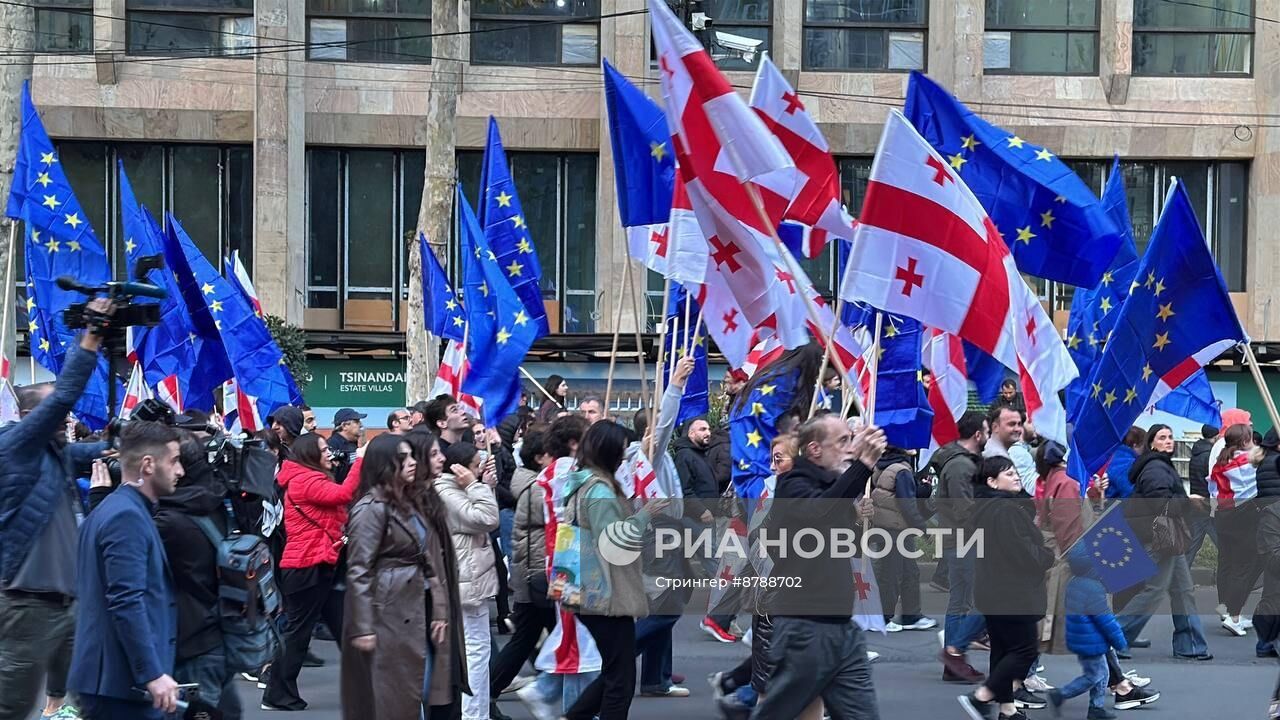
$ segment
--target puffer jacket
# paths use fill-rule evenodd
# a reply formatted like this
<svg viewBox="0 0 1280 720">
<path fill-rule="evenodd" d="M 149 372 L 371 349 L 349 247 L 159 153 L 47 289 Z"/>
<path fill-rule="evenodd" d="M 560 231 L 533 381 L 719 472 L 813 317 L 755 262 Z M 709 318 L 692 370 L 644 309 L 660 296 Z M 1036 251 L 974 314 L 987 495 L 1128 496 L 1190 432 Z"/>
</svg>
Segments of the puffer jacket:
<svg viewBox="0 0 1280 720">
<path fill-rule="evenodd" d="M 284 523 L 287 538 L 280 564 L 281 569 L 296 569 L 322 565 L 336 565 L 342 548 L 349 506 L 359 484 L 359 472 L 349 472 L 342 485 L 335 483 L 327 474 L 286 459 L 276 477 L 284 495 Z"/>
<path fill-rule="evenodd" d="M 977 610 L 987 616 L 1019 615 L 1041 617 L 1047 612 L 1046 572 L 1055 564 L 1055 553 L 1046 546 L 1044 537 L 1034 522 L 1035 510 L 1033 500 L 1024 492 L 1013 493 L 995 490 L 987 486 L 976 486 L 975 491 L 976 505 L 973 514 L 973 529 L 982 531 L 986 539 L 985 554 L 976 560 L 974 600 Z"/>
<path fill-rule="evenodd" d="M 528 579 L 534 571 L 545 574 L 546 550 L 545 493 L 536 481 L 538 476 L 535 471 L 522 467 L 515 470 L 512 479 L 512 491 L 516 497 L 516 506 L 511 546 L 514 560 L 509 583 L 515 603 L 532 603 L 533 599 L 530 593 Z"/>
<path fill-rule="evenodd" d="M 1251 452 L 1257 460 L 1256 467 L 1257 497 L 1262 498 L 1275 498 L 1280 497 L 1280 451 L 1266 447 L 1258 446 Z"/>
<path fill-rule="evenodd" d="M 457 559 L 460 601 L 463 606 L 472 608 L 481 606 L 498 593 L 498 581 L 495 565 L 495 559 L 489 533 L 499 526 L 499 512 L 494 492 L 489 486 L 478 480 L 463 488 L 459 487 L 453 474 L 443 474 L 434 482 L 434 488 L 446 507 L 446 517 Z"/>
<path fill-rule="evenodd" d="M 1129 472 L 1138 458 L 1138 452 L 1131 447 L 1122 444 L 1115 452 L 1107 468 L 1109 483 L 1106 493 L 1107 499 L 1128 498 L 1133 494 L 1133 486 L 1129 479 Z"/>
<path fill-rule="evenodd" d="M 1135 534 L 1146 546 L 1152 541 L 1152 520 L 1167 510 L 1169 516 L 1183 516 L 1191 509 L 1183 483 L 1173 464 L 1171 455 L 1152 450 L 1143 454 L 1130 470 L 1130 479 L 1134 486 L 1134 493 L 1123 509 L 1126 518 Z"/>
<path fill-rule="evenodd" d="M 1073 576 L 1067 583 L 1064 602 L 1066 612 L 1065 631 L 1067 648 L 1079 656 L 1092 657 L 1104 655 L 1112 648 L 1121 651 L 1127 650 L 1127 643 L 1123 632 L 1108 604 L 1106 589 L 1098 578 L 1086 552 L 1074 550 L 1068 554 L 1068 560 Z"/>
</svg>

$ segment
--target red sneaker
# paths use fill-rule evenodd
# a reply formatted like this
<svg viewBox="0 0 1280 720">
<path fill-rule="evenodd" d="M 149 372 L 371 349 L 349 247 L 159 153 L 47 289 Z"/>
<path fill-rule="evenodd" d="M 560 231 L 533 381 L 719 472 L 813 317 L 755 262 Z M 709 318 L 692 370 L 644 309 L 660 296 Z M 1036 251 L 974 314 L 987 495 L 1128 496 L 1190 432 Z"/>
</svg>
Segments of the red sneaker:
<svg viewBox="0 0 1280 720">
<path fill-rule="evenodd" d="M 949 682 L 961 682 L 973 684 L 979 683 L 985 680 L 985 675 L 971 666 L 964 655 L 951 655 L 944 650 L 940 652 L 939 657 L 944 666 L 943 675 L 943 680 Z"/>
<path fill-rule="evenodd" d="M 700 628 L 707 634 L 718 642 L 727 643 L 735 643 L 739 639 L 723 628 L 710 617 L 705 617 L 700 624 Z"/>
</svg>

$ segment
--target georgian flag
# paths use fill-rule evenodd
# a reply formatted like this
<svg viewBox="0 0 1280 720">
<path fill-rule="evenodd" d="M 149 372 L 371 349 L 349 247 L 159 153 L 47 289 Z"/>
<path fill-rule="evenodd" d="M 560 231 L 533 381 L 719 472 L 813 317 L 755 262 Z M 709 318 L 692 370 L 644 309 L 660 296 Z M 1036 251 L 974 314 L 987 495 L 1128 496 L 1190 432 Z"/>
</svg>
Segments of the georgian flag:
<svg viewBox="0 0 1280 720">
<path fill-rule="evenodd" d="M 235 282 L 250 302 L 257 317 L 263 317 L 262 306 L 251 279 L 236 250 L 231 255 L 228 265 Z"/>
<path fill-rule="evenodd" d="M 959 438 L 958 420 L 968 407 L 968 375 L 962 340 L 957 336 L 930 328 L 922 354 L 923 365 L 932 372 L 932 379 L 928 392 L 928 398 L 934 414 L 931 447 L 936 449 Z"/>
<path fill-rule="evenodd" d="M 463 343 L 454 340 L 450 340 L 442 357 L 439 369 L 431 391 L 431 397 L 442 395 L 449 395 L 454 397 L 465 412 L 476 417 L 483 417 L 480 413 L 481 399 L 462 392 L 462 384 L 470 367 Z"/>
<path fill-rule="evenodd" d="M 1078 373 L 1056 328 L 1030 288 L 1026 285 L 994 223 L 961 179 L 906 120 L 899 111 L 889 113 L 878 149 L 841 289 L 846 301 L 864 301 L 887 312 L 913 317 L 928 326 L 960 336 L 1019 374 L 1029 416 L 1043 436 L 1066 443 L 1065 412 L 1056 396 Z"/>
<path fill-rule="evenodd" d="M 16 422 L 20 420 L 20 411 L 16 394 L 6 374 L 0 377 L 0 424 L 12 422 Z"/>
<path fill-rule="evenodd" d="M 1214 456 L 1215 466 L 1210 473 L 1209 491 L 1210 497 L 1217 500 L 1217 506 L 1221 509 L 1233 509 L 1237 503 L 1257 497 L 1257 469 L 1249 460 L 1249 452 L 1239 451 L 1230 460 L 1218 466 Z"/>
<path fill-rule="evenodd" d="M 593 638 L 575 614 L 564 609 L 557 604 L 556 625 L 543 643 L 535 662 L 535 668 L 540 671 L 556 674 L 575 674 L 601 671 L 602 659 Z M 559 458 L 539 475 L 536 481 L 543 490 L 546 506 L 545 543 L 546 571 L 549 581 L 555 548 L 555 540 L 559 523 L 565 520 L 564 480 L 575 468 L 574 458 Z"/>
<path fill-rule="evenodd" d="M 685 184 L 677 171 L 672 197 L 669 222 L 650 225 L 627 227 L 629 254 L 648 268 L 673 281 L 688 284 L 703 283 L 707 270 L 708 245 L 694 216 Z"/>
<path fill-rule="evenodd" d="M 135 363 L 132 368 L 128 383 L 119 413 L 120 418 L 126 420 L 130 417 L 134 408 L 143 401 L 152 398 L 151 392 L 144 380 L 141 364 Z"/>
<path fill-rule="evenodd" d="M 816 258 L 825 247 L 830 236 L 852 239 L 854 221 L 843 208 L 838 173 L 830 148 L 793 87 L 787 82 L 767 54 L 759 65 L 749 104 L 780 143 L 794 162 L 795 168 L 781 174 L 790 182 L 777 187 L 791 200 L 783 215 L 784 220 L 804 225 L 799 249 L 805 258 Z"/>
<path fill-rule="evenodd" d="M 165 403 L 176 413 L 183 413 L 183 404 L 181 392 L 177 375 L 168 375 L 157 385 L 155 396 Z"/>
</svg>

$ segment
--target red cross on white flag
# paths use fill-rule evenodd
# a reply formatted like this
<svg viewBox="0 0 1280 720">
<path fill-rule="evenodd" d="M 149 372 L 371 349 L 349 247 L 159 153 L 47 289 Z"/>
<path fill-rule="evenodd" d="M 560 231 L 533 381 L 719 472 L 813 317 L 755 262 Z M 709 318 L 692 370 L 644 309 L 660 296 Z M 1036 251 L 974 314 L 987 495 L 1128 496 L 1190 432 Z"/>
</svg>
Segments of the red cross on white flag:
<svg viewBox="0 0 1280 720">
<path fill-rule="evenodd" d="M 431 391 L 431 396 L 452 395 L 467 413 L 479 416 L 481 402 L 479 398 L 462 392 L 462 384 L 470 367 L 463 344 L 455 340 L 450 340 L 442 357 L 439 369 Z"/>
<path fill-rule="evenodd" d="M 929 326 L 965 339 L 1020 375 L 1030 415 L 1040 433 L 1065 444 L 1065 416 L 1056 396 L 1078 373 L 1049 316 L 1017 270 L 1012 257 L 992 221 L 962 179 L 953 173 L 899 111 L 890 111 L 871 171 L 868 187 L 840 292 L 847 301 L 862 301 L 887 312 L 912 317 Z"/>
<path fill-rule="evenodd" d="M 673 194 L 669 222 L 627 228 L 629 254 L 648 268 L 674 281 L 685 283 L 702 283 L 707 267 L 708 245 L 691 207 L 689 197 L 683 180 L 677 172 Z"/>
</svg>

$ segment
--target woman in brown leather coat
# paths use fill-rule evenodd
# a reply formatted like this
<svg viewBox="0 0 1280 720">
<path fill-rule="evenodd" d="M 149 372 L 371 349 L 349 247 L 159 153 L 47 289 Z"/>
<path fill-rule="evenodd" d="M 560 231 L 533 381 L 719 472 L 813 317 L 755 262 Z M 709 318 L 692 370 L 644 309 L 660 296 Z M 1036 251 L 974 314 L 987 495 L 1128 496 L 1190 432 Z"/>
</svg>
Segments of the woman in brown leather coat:
<svg viewBox="0 0 1280 720">
<path fill-rule="evenodd" d="M 425 708 L 427 718 L 450 718 L 456 714 L 460 689 L 466 682 L 459 668 L 460 621 L 456 616 L 456 575 L 447 536 L 439 536 L 443 526 L 438 498 L 425 497 L 421 480 L 442 462 L 435 436 L 426 435 L 413 446 L 404 438 L 384 434 L 370 442 L 362 464 L 362 483 L 371 489 L 353 508 L 348 527 L 348 564 L 346 610 L 351 616 L 344 629 L 344 649 L 341 676 L 343 715 L 347 719 L 415 720 Z"/>
</svg>

